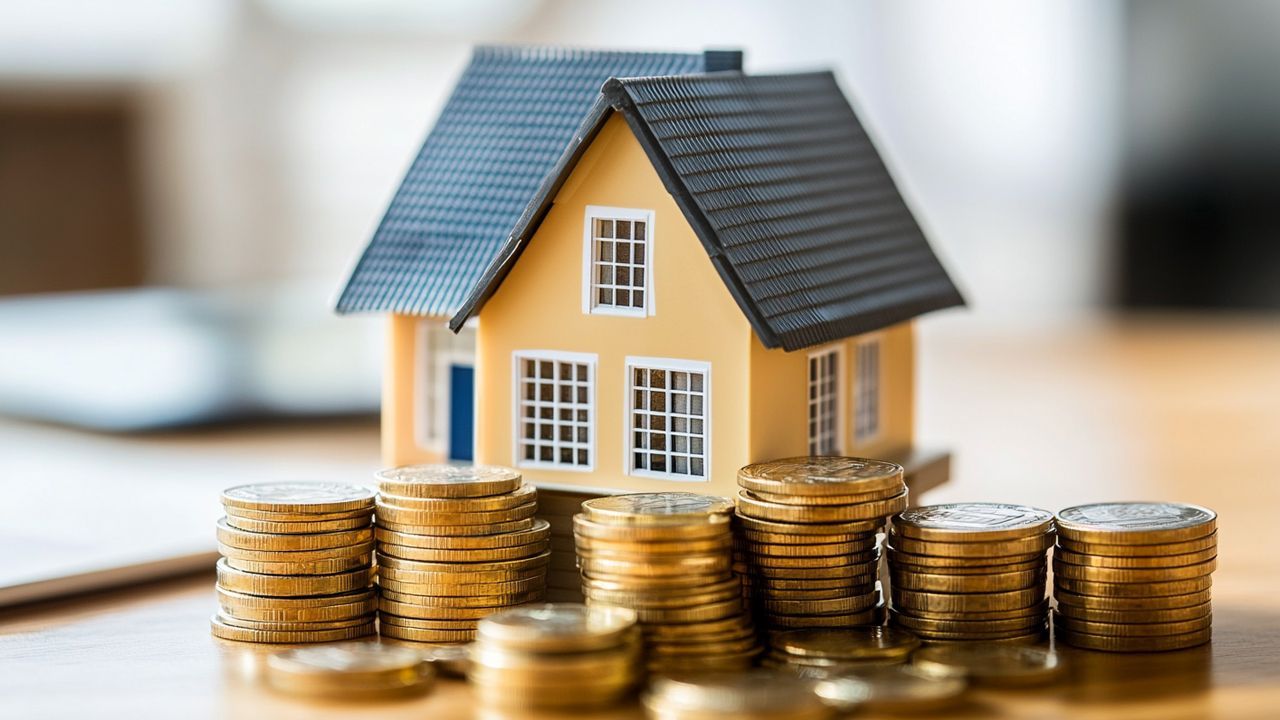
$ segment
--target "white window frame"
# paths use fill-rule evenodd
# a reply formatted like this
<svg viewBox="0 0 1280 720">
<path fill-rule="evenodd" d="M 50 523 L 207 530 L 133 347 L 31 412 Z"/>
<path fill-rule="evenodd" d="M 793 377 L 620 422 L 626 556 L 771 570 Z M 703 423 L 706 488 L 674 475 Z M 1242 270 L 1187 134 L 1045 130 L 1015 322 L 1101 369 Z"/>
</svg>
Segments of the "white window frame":
<svg viewBox="0 0 1280 720">
<path fill-rule="evenodd" d="M 625 361 L 626 380 L 624 384 L 625 390 L 623 409 L 625 416 L 623 424 L 625 453 L 623 459 L 623 472 L 629 476 L 684 482 L 708 482 L 712 476 L 712 397 L 711 392 L 712 384 L 711 363 L 684 359 L 626 356 Z M 683 474 L 634 468 L 635 443 L 634 372 L 637 368 L 654 369 L 681 372 L 695 372 L 703 375 L 703 449 L 702 453 L 703 471 L 701 475 Z M 667 430 L 669 436 L 671 426 L 668 421 Z"/>
<path fill-rule="evenodd" d="M 809 455 L 842 455 L 844 451 L 846 405 L 844 387 L 845 366 L 844 355 L 844 346 L 840 344 L 832 344 L 809 352 L 807 359 L 806 407 L 809 414 L 805 419 L 809 426 Z M 828 355 L 834 358 L 831 381 L 833 386 L 830 395 L 815 397 L 815 385 L 820 384 L 820 378 L 815 378 L 812 371 L 815 360 L 819 362 Z M 810 419 L 814 412 L 817 405 L 816 421 L 819 435 L 823 433 L 823 419 L 830 423 L 829 431 L 833 439 L 833 446 L 827 452 L 815 452 L 818 439 L 814 433 L 813 423 Z M 823 415 L 821 404 L 825 400 L 829 400 L 834 404 L 829 415 Z"/>
<path fill-rule="evenodd" d="M 512 354 L 512 445 L 513 465 L 517 467 L 574 472 L 592 472 L 595 468 L 597 453 L 596 441 L 597 407 L 596 399 L 598 358 L 597 354 L 547 350 L 514 350 Z M 584 465 L 563 463 L 559 461 L 527 460 L 523 458 L 523 403 L 521 365 L 523 360 L 552 361 L 585 364 L 587 368 L 588 395 L 586 408 L 588 412 L 587 431 L 588 464 Z"/>
<path fill-rule="evenodd" d="M 857 444 L 862 445 L 876 440 L 881 436 L 883 429 L 883 346 L 881 334 L 860 337 L 855 344 L 854 380 L 852 391 L 854 439 Z M 870 376 L 864 370 L 864 348 L 874 347 L 875 361 L 873 386 L 870 390 L 865 386 Z M 872 413 L 873 424 L 869 431 L 864 430 L 863 416 L 865 400 L 874 392 L 874 407 Z"/>
<path fill-rule="evenodd" d="M 655 315 L 655 305 L 653 273 L 654 233 L 654 214 L 651 210 L 590 205 L 586 207 L 583 229 L 582 307 L 583 314 L 629 317 L 645 317 Z M 645 222 L 646 226 L 644 271 L 645 275 L 644 287 L 645 301 L 643 308 L 630 308 L 596 305 L 594 294 L 595 287 L 594 274 L 596 260 L 595 253 L 594 222 L 598 219 L 638 221 Z"/>
</svg>

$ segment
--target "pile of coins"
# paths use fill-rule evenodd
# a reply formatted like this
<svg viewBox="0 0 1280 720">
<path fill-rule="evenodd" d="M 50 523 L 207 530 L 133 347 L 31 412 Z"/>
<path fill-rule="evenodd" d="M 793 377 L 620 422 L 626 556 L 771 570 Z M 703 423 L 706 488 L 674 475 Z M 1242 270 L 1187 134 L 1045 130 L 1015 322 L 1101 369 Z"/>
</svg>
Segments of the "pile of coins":
<svg viewBox="0 0 1280 720">
<path fill-rule="evenodd" d="M 1054 560 L 1055 631 L 1058 639 L 1076 647 L 1115 652 L 1144 652 L 1182 649 L 1204 644 L 1211 639 L 1210 585 L 1217 554 L 1215 512 L 1198 506 L 1173 503 L 1103 503 L 1066 508 L 1057 515 L 1058 539 Z"/>
<path fill-rule="evenodd" d="M 654 720 L 709 720 L 716 717 L 731 720 L 823 720 L 835 716 L 835 710 L 815 693 L 810 683 L 794 677 L 758 670 L 742 673 L 675 678 L 667 677 L 656 680 L 643 700 L 648 717 Z"/>
<path fill-rule="evenodd" d="M 902 467 L 890 462 L 840 457 L 802 457 L 746 466 L 738 472 L 737 523 L 739 527 L 739 568 L 746 576 L 747 593 L 758 621 L 770 630 L 821 627 L 850 627 L 883 623 L 883 602 L 878 591 L 879 552 L 877 535 L 888 517 L 906 507 L 907 496 Z"/>
<path fill-rule="evenodd" d="M 624 608 L 555 603 L 517 608 L 495 614 L 479 622 L 477 639 L 471 650 L 469 678 L 481 703 L 494 708 L 579 710 L 610 705 L 631 694 L 642 678 L 640 637 L 636 629 L 636 613 Z"/>
<path fill-rule="evenodd" d="M 477 621 L 501 609 L 541 600 L 545 591 L 549 529 L 546 522 L 535 519 L 537 494 L 533 486 L 523 484 L 521 474 L 508 468 L 479 466 L 421 465 L 385 470 L 377 474 L 380 493 L 375 514 L 381 635 L 402 640 L 441 643 L 466 642 L 475 638 Z"/>
<path fill-rule="evenodd" d="M 1053 515 L 1046 511 L 1019 505 L 992 503 L 956 503 L 915 508 L 901 512 L 894 518 L 888 544 L 893 623 L 928 641 L 996 641 L 1035 642 L 1044 636 L 1048 616 L 1046 551 L 1053 545 Z"/>
<path fill-rule="evenodd" d="M 218 522 L 216 532 L 222 558 L 217 565 L 217 591 L 219 610 L 210 623 L 213 635 L 224 639 L 270 643 L 303 643 L 345 640 L 373 634 L 376 603 L 372 586 L 372 517 L 375 493 L 361 486 L 326 483 L 268 483 L 233 487 L 221 494 L 226 516 Z"/>
<path fill-rule="evenodd" d="M 742 601 L 740 581 L 731 573 L 731 502 L 721 498 L 691 493 L 671 492 L 614 496 L 588 500 L 582 504 L 582 513 L 575 517 L 575 537 L 583 590 L 588 605 L 622 606 L 634 610 L 640 621 L 650 670 L 661 672 L 736 670 L 749 667 L 760 651 L 750 617 Z"/>
<path fill-rule="evenodd" d="M 770 652 L 762 662 L 765 667 L 783 668 L 798 670 L 803 677 L 824 677 L 830 674 L 879 666 L 905 663 L 921 642 L 914 635 L 901 629 L 881 626 L 845 629 L 804 629 L 776 633 L 770 639 Z"/>
</svg>

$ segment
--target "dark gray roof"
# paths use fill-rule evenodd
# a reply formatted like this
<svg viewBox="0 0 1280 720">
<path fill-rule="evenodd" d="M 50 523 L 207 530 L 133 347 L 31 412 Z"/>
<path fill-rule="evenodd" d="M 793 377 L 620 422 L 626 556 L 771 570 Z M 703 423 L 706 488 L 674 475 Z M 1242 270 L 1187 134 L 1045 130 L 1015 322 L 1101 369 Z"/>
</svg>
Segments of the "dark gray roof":
<svg viewBox="0 0 1280 720">
<path fill-rule="evenodd" d="M 721 66 L 740 66 L 740 54 L 731 51 L 701 54 L 611 52 L 539 47 L 478 47 L 390 204 L 380 224 L 337 301 L 337 312 L 386 311 L 422 315 L 453 315 L 505 241 L 547 174 L 552 170 L 608 78 L 616 76 L 644 76 L 695 73 Z"/>
<path fill-rule="evenodd" d="M 793 350 L 872 331 L 942 308 L 963 304 L 963 298 L 934 254 L 863 127 L 830 72 L 749 77 L 738 73 L 611 80 L 506 246 L 499 253 L 450 325 L 457 328 L 485 302 L 512 266 L 574 164 L 610 112 L 622 112 L 708 252 L 713 264 L 765 345 Z"/>
</svg>

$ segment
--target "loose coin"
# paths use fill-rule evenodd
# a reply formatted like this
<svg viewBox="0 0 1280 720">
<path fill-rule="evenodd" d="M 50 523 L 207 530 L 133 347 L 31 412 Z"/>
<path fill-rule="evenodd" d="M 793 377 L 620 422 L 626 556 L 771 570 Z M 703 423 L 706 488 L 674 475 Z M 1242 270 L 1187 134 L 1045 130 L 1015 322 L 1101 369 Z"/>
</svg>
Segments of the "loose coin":
<svg viewBox="0 0 1280 720">
<path fill-rule="evenodd" d="M 376 693 L 395 693 L 429 688 L 436 675 L 435 667 L 418 652 L 408 648 L 385 645 L 373 642 L 352 642 L 348 643 L 290 650 L 267 657 L 265 674 L 268 685 L 276 689 L 297 694 L 322 696 Z"/>
<path fill-rule="evenodd" d="M 863 495 L 880 492 L 899 490 L 903 487 L 904 468 L 894 463 L 853 457 L 795 457 L 745 466 L 738 471 L 738 485 L 748 490 L 788 496 Z"/>
<path fill-rule="evenodd" d="M 773 636 L 770 642 L 772 647 L 789 655 L 844 660 L 885 660 L 904 661 L 920 644 L 918 639 L 908 631 L 886 627 L 871 627 L 857 630 L 799 630 L 780 633 Z"/>
<path fill-rule="evenodd" d="M 1188 504 L 1160 502 L 1122 502 L 1084 505 L 1067 508 L 1057 514 L 1057 529 L 1062 536 L 1072 541 L 1113 545 L 1146 545 L 1184 542 L 1208 535 L 1216 530 L 1216 514 L 1207 508 Z"/>
<path fill-rule="evenodd" d="M 732 502 L 720 497 L 684 492 L 659 492 L 609 496 L 587 500 L 582 503 L 582 511 L 588 520 L 598 523 L 614 525 L 658 525 L 681 524 L 702 520 L 711 515 L 727 515 L 733 511 Z"/>
<path fill-rule="evenodd" d="M 618 607 L 552 603 L 514 608 L 489 616 L 477 628 L 483 639 L 509 649 L 517 649 L 535 652 L 582 652 L 616 647 L 635 626 L 637 620 L 635 611 Z"/>
<path fill-rule="evenodd" d="M 1044 648 L 1002 644 L 969 643 L 922 648 L 912 657 L 912 665 L 922 672 L 950 678 L 960 673 L 976 683 L 999 686 L 1022 686 L 1047 683 L 1058 677 L 1065 667 L 1056 653 Z"/>
<path fill-rule="evenodd" d="M 831 677 L 817 681 L 812 688 L 816 695 L 841 712 L 847 712 L 857 709 L 888 712 L 918 712 L 943 708 L 956 702 L 965 691 L 968 682 L 962 677 L 939 677 L 921 672 L 908 666 L 890 666 L 862 672 Z"/>
<path fill-rule="evenodd" d="M 796 678 L 762 671 L 708 675 L 684 679 L 661 677 L 652 682 L 650 692 L 644 696 L 643 702 L 651 718 L 785 718 L 799 720 L 830 718 L 831 711 L 811 690 L 809 684 Z"/>
<path fill-rule="evenodd" d="M 893 518 L 894 529 L 901 537 L 928 541 L 947 542 L 983 542 L 1042 537 L 1052 530 L 1054 516 L 1050 512 L 1027 506 L 1001 503 L 952 503 L 912 508 L 901 512 Z"/>
<path fill-rule="evenodd" d="M 493 496 L 513 492 L 521 486 L 522 478 L 518 472 L 509 468 L 490 466 L 461 466 L 438 464 L 409 466 L 383 470 L 374 475 L 381 491 L 387 495 L 417 498 L 452 498 Z"/>
<path fill-rule="evenodd" d="M 273 512 L 343 513 L 373 506 L 375 495 L 373 491 L 362 486 L 336 483 L 312 482 L 272 482 L 230 487 L 221 494 L 222 503 L 226 506 L 251 510 Z"/>
</svg>

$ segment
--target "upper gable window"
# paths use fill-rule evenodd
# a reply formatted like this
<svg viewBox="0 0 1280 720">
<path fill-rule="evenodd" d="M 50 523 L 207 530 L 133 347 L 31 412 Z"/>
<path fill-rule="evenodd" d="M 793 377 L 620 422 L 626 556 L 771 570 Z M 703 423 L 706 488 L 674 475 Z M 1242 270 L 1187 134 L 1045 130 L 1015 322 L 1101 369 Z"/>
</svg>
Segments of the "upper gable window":
<svg viewBox="0 0 1280 720">
<path fill-rule="evenodd" d="M 584 313 L 643 316 L 653 313 L 652 254 L 652 211 L 589 206 L 586 212 L 584 242 L 583 309 Z"/>
</svg>

